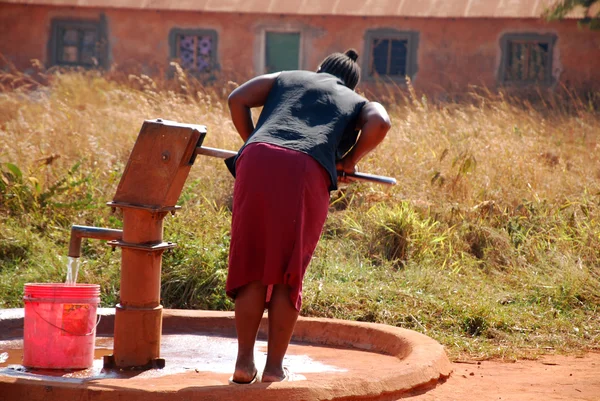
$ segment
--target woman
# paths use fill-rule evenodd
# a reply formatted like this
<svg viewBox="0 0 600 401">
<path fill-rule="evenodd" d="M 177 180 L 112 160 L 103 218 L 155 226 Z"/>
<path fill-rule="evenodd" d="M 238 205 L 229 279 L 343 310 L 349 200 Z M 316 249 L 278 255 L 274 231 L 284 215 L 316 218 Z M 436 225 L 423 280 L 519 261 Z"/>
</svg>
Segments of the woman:
<svg viewBox="0 0 600 401">
<path fill-rule="evenodd" d="M 360 68 L 356 62 L 358 55 L 353 49 L 343 54 L 334 52 L 322 62 L 317 72 L 291 71 L 263 75 L 250 80 L 233 91 L 228 100 L 234 126 L 245 143 L 234 160 L 228 160 L 228 166 L 236 179 L 234 190 L 232 231 L 226 292 L 235 302 L 235 317 L 238 340 L 238 351 L 235 370 L 230 382 L 237 384 L 252 384 L 258 379 L 254 359 L 254 347 L 259 326 L 265 307 L 268 308 L 268 344 L 267 359 L 261 380 L 267 382 L 290 380 L 292 375 L 282 365 L 301 306 L 302 280 L 323 228 L 329 205 L 329 191 L 337 188 L 338 172 L 353 173 L 357 163 L 383 140 L 390 127 L 390 119 L 381 104 L 368 101 L 353 91 L 360 80 Z M 256 128 L 251 116 L 251 108 L 263 106 Z"/>
</svg>

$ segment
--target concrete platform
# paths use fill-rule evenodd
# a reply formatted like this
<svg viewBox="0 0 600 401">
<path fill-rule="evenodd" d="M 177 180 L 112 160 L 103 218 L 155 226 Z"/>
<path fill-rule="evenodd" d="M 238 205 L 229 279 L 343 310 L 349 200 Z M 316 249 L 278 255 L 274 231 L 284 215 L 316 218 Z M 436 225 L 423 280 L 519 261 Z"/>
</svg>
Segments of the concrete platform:
<svg viewBox="0 0 600 401">
<path fill-rule="evenodd" d="M 227 385 L 233 369 L 237 347 L 232 313 L 182 310 L 165 310 L 163 320 L 163 336 L 160 355 L 166 359 L 166 368 L 159 370 L 151 370 L 143 372 L 103 370 L 101 356 L 112 352 L 113 309 L 100 309 L 102 318 L 97 331 L 96 360 L 92 368 L 79 371 L 55 371 L 26 369 L 20 366 L 22 350 L 23 309 L 0 310 L 0 392 L 2 400 L 56 401 L 77 400 L 122 400 L 133 401 L 184 400 L 189 401 L 214 400 L 396 400 L 409 393 L 433 387 L 444 381 L 451 374 L 451 365 L 441 345 L 428 337 L 412 331 L 384 325 L 325 319 L 300 318 L 284 363 L 294 374 L 303 376 L 305 380 L 277 383 L 261 383 L 250 385 Z M 264 365 L 266 346 L 264 340 L 266 317 L 262 324 L 256 351 L 258 368 Z"/>
</svg>

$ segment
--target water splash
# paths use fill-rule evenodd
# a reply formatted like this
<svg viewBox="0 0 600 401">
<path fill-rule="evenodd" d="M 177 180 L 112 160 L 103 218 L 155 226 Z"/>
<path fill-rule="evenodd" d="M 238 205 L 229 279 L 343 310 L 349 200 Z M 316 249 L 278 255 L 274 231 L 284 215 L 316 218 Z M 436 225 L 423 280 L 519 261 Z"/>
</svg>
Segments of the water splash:
<svg viewBox="0 0 600 401">
<path fill-rule="evenodd" d="M 65 284 L 70 285 L 75 285 L 77 281 L 78 272 L 79 268 L 79 260 L 78 258 L 68 257 L 67 270 L 67 274 Z"/>
</svg>

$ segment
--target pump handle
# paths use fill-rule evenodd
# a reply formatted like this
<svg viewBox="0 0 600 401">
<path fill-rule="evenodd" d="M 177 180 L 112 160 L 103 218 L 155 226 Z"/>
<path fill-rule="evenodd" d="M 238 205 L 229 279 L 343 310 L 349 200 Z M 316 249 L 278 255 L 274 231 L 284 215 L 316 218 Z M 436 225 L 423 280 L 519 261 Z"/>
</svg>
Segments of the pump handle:
<svg viewBox="0 0 600 401">
<path fill-rule="evenodd" d="M 370 174 L 356 172 L 354 173 L 350 173 L 338 172 L 339 175 L 353 181 L 357 181 L 372 182 L 387 185 L 396 185 L 397 183 L 396 179 L 392 177 L 381 176 Z M 233 151 L 202 146 L 196 147 L 196 155 L 202 155 L 226 159 L 237 155 L 237 153 Z"/>
</svg>

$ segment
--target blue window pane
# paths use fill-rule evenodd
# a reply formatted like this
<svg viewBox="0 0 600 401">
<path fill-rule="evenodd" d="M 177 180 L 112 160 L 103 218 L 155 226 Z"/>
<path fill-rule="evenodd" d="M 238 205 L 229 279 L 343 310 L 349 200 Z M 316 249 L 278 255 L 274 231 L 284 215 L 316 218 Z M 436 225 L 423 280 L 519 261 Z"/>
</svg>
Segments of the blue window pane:
<svg viewBox="0 0 600 401">
<path fill-rule="evenodd" d="M 388 75 L 388 61 L 390 41 L 389 39 L 384 39 L 382 40 L 374 40 L 373 47 L 373 55 L 372 72 L 381 75 Z"/>
<path fill-rule="evenodd" d="M 81 62 L 85 64 L 95 64 L 96 50 L 96 46 L 97 38 L 96 31 L 90 31 L 92 30 L 83 32 L 83 41 L 81 49 Z"/>
<path fill-rule="evenodd" d="M 213 46 L 212 41 L 212 37 L 208 35 L 203 36 L 197 36 L 197 58 L 195 67 L 200 71 L 209 71 L 211 66 L 212 50 Z"/>
<path fill-rule="evenodd" d="M 194 66 L 194 50 L 195 36 L 191 35 L 179 35 L 178 39 L 179 41 L 179 55 L 181 67 L 185 69 L 192 69 Z"/>
<path fill-rule="evenodd" d="M 77 45 L 79 40 L 79 34 L 78 30 L 74 29 L 65 29 L 63 35 L 63 43 L 66 45 Z"/>
<path fill-rule="evenodd" d="M 96 31 L 88 30 L 83 32 L 83 42 L 84 46 L 95 46 L 97 40 L 96 37 Z"/>
<path fill-rule="evenodd" d="M 59 53 L 60 58 L 60 62 L 69 63 L 77 63 L 78 61 L 79 55 L 78 57 L 79 52 L 77 47 L 75 46 L 64 46 L 61 53 Z"/>
<path fill-rule="evenodd" d="M 395 75 L 404 76 L 406 75 L 407 55 L 407 40 L 393 40 L 392 43 L 391 56 L 389 72 L 389 75 Z"/>
</svg>

